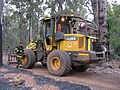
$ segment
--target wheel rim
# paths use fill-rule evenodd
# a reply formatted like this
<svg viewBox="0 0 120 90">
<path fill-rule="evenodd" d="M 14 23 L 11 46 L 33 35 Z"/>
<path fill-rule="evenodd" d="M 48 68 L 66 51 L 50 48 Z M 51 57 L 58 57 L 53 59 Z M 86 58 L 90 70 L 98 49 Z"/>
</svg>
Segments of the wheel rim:
<svg viewBox="0 0 120 90">
<path fill-rule="evenodd" d="M 53 57 L 55 58 L 52 58 L 51 63 L 50 61 L 51 67 L 52 69 L 57 71 L 58 70 L 60 69 L 60 61 L 57 57 Z"/>
<path fill-rule="evenodd" d="M 24 55 L 22 58 L 22 64 L 25 65 L 27 64 L 27 59 L 28 61 L 27 55 Z"/>
</svg>

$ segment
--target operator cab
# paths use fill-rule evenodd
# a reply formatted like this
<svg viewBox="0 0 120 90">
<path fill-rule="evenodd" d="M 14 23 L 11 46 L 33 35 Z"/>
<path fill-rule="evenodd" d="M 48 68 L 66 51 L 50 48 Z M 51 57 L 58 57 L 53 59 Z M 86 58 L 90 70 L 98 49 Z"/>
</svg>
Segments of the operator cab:
<svg viewBox="0 0 120 90">
<path fill-rule="evenodd" d="M 89 36 L 95 36 L 95 32 L 97 31 L 97 28 L 94 24 L 94 23 L 83 19 L 83 18 L 72 16 L 63 16 L 59 17 L 59 18 L 57 22 L 58 32 L 59 30 L 59 25 L 61 25 L 61 32 L 63 32 L 65 34 L 83 34 Z"/>
<path fill-rule="evenodd" d="M 44 27 L 45 27 L 44 32 L 46 37 L 50 35 L 54 36 L 57 32 L 61 32 L 65 34 L 83 34 L 89 36 L 95 36 L 95 35 L 97 31 L 97 26 L 92 22 L 85 20 L 84 19 L 80 17 L 70 16 L 57 16 L 59 17 L 54 17 L 43 19 Z"/>
<path fill-rule="evenodd" d="M 45 43 L 47 48 L 48 45 L 49 50 L 52 50 L 52 47 L 54 47 L 57 49 L 59 47 L 57 47 L 58 42 L 66 40 L 74 40 L 72 39 L 78 40 L 79 37 L 79 40 L 83 41 L 83 38 L 87 38 L 85 40 L 87 44 L 89 39 L 93 41 L 93 42 L 97 40 L 96 35 L 97 30 L 97 26 L 92 22 L 86 20 L 80 17 L 72 16 L 56 16 L 58 17 L 44 18 L 42 21 L 43 25 L 42 23 L 44 29 L 43 32 L 44 40 L 47 42 Z M 85 47 L 85 43 L 83 42 L 82 41 L 83 45 L 82 43 L 79 47 Z M 80 49 L 78 50 L 87 50 L 89 49 L 82 48 Z M 86 48 L 88 48 L 87 46 Z"/>
</svg>

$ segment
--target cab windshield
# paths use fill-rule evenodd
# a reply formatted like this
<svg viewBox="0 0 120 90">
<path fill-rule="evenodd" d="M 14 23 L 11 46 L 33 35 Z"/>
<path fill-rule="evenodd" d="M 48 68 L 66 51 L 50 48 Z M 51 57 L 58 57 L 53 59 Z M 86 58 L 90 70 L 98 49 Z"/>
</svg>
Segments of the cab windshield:
<svg viewBox="0 0 120 90">
<path fill-rule="evenodd" d="M 65 34 L 84 34 L 90 36 L 94 36 L 96 31 L 97 31 L 97 29 L 96 25 L 92 22 L 82 19 L 84 18 L 76 17 L 72 17 L 62 16 L 58 19 L 57 26 L 57 30 L 63 32 Z"/>
</svg>

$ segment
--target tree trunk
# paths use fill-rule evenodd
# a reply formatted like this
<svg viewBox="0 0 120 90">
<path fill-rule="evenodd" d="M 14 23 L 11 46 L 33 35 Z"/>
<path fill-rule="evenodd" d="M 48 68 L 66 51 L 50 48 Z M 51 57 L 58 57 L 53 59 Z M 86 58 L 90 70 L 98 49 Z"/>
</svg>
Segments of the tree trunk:
<svg viewBox="0 0 120 90">
<path fill-rule="evenodd" d="M 32 18 L 30 16 L 29 25 L 29 43 L 32 39 Z"/>
<path fill-rule="evenodd" d="M 108 41 L 107 35 L 108 31 L 107 18 L 107 0 L 99 0 L 98 4 L 99 2 L 99 18 L 98 16 L 99 20 L 100 34 L 100 40 L 105 47 L 107 47 L 107 39 Z"/>
<path fill-rule="evenodd" d="M 2 66 L 3 65 L 2 60 L 2 17 L 3 5 L 3 0 L 0 0 L 0 66 Z"/>
<path fill-rule="evenodd" d="M 99 29 L 99 22 L 98 18 L 99 14 L 98 7 L 98 0 L 91 0 L 92 4 L 93 13 L 94 17 L 94 21 L 98 27 Z"/>
<path fill-rule="evenodd" d="M 106 60 L 109 60 L 109 45 L 107 33 L 108 33 L 107 17 L 107 0 L 91 0 L 93 9 L 94 19 L 95 23 L 96 23 L 99 29 L 99 33 L 98 36 L 100 39 L 101 44 L 103 45 L 107 48 L 108 52 L 106 54 Z"/>
<path fill-rule="evenodd" d="M 98 16 L 99 20 L 100 34 L 100 42 L 106 47 L 108 51 L 106 53 L 106 59 L 108 62 L 109 58 L 109 45 L 108 38 L 109 40 L 108 33 L 108 29 L 107 16 L 107 0 L 99 0 L 98 5 L 99 3 L 99 8 L 98 6 L 99 10 L 99 18 Z"/>
</svg>

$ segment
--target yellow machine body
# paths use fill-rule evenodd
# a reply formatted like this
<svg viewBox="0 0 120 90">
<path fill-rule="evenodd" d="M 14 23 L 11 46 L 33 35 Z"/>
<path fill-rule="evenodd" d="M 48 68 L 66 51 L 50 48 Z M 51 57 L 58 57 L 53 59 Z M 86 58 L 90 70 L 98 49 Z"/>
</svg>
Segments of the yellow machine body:
<svg viewBox="0 0 120 90">
<path fill-rule="evenodd" d="M 66 40 L 61 41 L 60 44 L 60 50 L 69 51 L 77 51 L 81 50 L 82 51 L 86 50 L 86 40 L 85 35 L 79 34 L 66 34 L 64 35 L 65 39 Z"/>
</svg>

